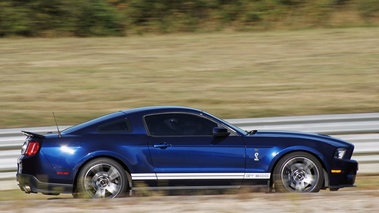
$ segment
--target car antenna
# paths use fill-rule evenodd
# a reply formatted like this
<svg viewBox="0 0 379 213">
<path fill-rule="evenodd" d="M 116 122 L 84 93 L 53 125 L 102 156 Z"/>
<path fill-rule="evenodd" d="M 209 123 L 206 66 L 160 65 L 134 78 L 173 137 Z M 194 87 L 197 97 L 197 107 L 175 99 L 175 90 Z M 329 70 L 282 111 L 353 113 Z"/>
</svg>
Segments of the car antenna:
<svg viewBox="0 0 379 213">
<path fill-rule="evenodd" d="M 55 122 L 58 134 L 59 137 L 62 137 L 61 132 L 60 132 L 58 124 L 55 116 L 54 112 L 52 112 Z"/>
</svg>

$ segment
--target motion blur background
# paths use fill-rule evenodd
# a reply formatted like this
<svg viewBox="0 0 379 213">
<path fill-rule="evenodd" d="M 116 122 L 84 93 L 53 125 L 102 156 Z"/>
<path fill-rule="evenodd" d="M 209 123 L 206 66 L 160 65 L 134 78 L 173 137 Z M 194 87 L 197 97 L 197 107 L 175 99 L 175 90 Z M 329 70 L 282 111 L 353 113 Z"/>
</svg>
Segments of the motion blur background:
<svg viewBox="0 0 379 213">
<path fill-rule="evenodd" d="M 157 0 L 3 0 L 0 3 L 0 109 L 0 128 L 39 126 L 50 126 L 55 124 L 51 112 L 55 112 L 59 125 L 71 125 L 112 111 L 147 105 L 184 105 L 202 108 L 224 118 L 258 117 L 369 112 L 377 112 L 379 103 L 379 0 Z"/>
<path fill-rule="evenodd" d="M 262 117 L 379 112 L 379 0 L 63 0 L 0 0 L 0 129 L 48 126 L 56 125 L 52 114 L 54 111 L 59 125 L 72 125 L 111 112 L 136 107 L 152 105 L 182 105 L 200 108 L 223 118 L 253 118 Z M 4 163 L 4 159 L 14 155 L 14 150 L 0 145 L 1 153 L 6 153 L 0 163 Z M 377 138 L 377 134 L 373 133 L 371 140 Z M 6 172 L 14 174 L 13 168 Z"/>
<path fill-rule="evenodd" d="M 137 34 L 156 33 L 201 32 L 218 32 L 227 30 L 238 31 L 254 31 L 288 29 L 299 29 L 327 27 L 342 27 L 377 26 L 379 17 L 379 0 L 243 0 L 162 0 L 158 1 L 150 0 L 67 0 L 63 1 L 55 0 L 1 0 L 0 5 L 0 36 L 6 37 L 13 36 L 42 37 L 82 36 L 121 36 Z"/>
</svg>

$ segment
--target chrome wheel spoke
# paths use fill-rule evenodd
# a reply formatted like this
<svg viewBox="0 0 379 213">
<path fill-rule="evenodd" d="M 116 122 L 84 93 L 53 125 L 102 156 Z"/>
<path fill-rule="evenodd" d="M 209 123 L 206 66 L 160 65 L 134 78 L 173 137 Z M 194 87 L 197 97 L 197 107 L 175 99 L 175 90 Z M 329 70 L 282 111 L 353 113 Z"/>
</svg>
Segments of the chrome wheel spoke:
<svg viewBox="0 0 379 213">
<path fill-rule="evenodd" d="M 299 168 L 299 164 L 297 163 L 293 164 L 290 165 L 290 170 L 291 174 Z"/>
<path fill-rule="evenodd" d="M 302 190 L 303 192 L 306 186 L 305 183 L 302 181 L 298 182 L 297 181 L 295 188 L 295 190 L 301 192 Z"/>
<path fill-rule="evenodd" d="M 120 186 L 114 183 L 110 183 L 106 188 L 107 191 L 112 194 L 116 194 L 120 189 Z"/>
<path fill-rule="evenodd" d="M 102 188 L 97 188 L 96 193 L 94 195 L 95 198 L 104 198 L 106 193 L 106 190 Z"/>
<path fill-rule="evenodd" d="M 311 171 L 315 168 L 315 164 L 312 162 L 306 159 L 304 161 L 303 168 L 306 172 L 307 170 L 307 173 L 311 173 Z"/>
<path fill-rule="evenodd" d="M 315 183 L 315 179 L 314 176 L 309 175 L 303 180 L 304 184 L 309 185 L 313 185 Z"/>
<path fill-rule="evenodd" d="M 94 181 L 93 183 L 92 178 L 85 178 L 84 185 L 86 189 L 92 189 L 96 187 Z"/>
<path fill-rule="evenodd" d="M 116 168 L 112 167 L 111 167 L 108 172 L 109 179 L 112 181 L 120 177 L 120 174 Z"/>
<path fill-rule="evenodd" d="M 95 174 L 99 172 L 105 171 L 104 170 L 103 166 L 104 165 L 101 164 L 97 165 L 92 168 L 92 172 Z"/>
</svg>

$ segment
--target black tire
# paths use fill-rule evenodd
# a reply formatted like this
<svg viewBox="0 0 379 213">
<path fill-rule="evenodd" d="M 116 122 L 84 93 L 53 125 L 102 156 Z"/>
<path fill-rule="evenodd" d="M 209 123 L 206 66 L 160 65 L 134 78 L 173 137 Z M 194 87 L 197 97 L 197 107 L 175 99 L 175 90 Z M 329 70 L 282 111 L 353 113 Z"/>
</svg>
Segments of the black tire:
<svg viewBox="0 0 379 213">
<path fill-rule="evenodd" d="M 274 188 L 276 192 L 319 192 L 322 186 L 324 181 L 323 168 L 319 161 L 312 155 L 308 153 L 304 152 L 295 152 L 288 154 L 281 158 L 275 167 L 273 173 L 273 178 Z"/>
<path fill-rule="evenodd" d="M 113 198 L 125 196 L 126 192 L 128 188 L 128 183 L 126 171 L 124 169 L 120 164 L 113 160 L 108 158 L 99 158 L 91 161 L 84 165 L 80 171 L 77 178 L 77 189 L 73 196 L 83 198 Z"/>
</svg>

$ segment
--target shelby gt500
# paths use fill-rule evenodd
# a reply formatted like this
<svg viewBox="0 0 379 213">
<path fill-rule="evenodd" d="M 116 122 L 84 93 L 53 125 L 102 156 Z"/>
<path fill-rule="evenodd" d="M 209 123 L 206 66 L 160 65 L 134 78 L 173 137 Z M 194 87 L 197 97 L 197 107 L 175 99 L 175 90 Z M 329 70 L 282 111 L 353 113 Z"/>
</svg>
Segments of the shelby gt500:
<svg viewBox="0 0 379 213">
<path fill-rule="evenodd" d="M 23 132 L 26 136 L 18 162 L 17 179 L 20 189 L 28 193 L 41 193 L 49 195 L 56 195 L 62 193 L 71 193 L 74 197 L 111 198 L 128 195 L 133 190 L 138 190 L 142 185 L 144 189 L 183 189 L 237 187 L 249 185 L 264 185 L 274 192 L 317 192 L 322 189 L 338 190 L 339 188 L 354 186 L 358 163 L 351 159 L 354 147 L 352 144 L 329 136 L 309 133 L 266 131 L 245 131 L 206 112 L 194 108 L 170 106 L 160 106 L 131 109 L 115 112 L 66 129 L 61 132 L 42 135 L 31 132 Z"/>
</svg>

